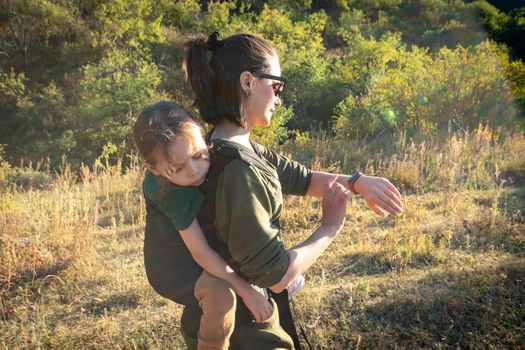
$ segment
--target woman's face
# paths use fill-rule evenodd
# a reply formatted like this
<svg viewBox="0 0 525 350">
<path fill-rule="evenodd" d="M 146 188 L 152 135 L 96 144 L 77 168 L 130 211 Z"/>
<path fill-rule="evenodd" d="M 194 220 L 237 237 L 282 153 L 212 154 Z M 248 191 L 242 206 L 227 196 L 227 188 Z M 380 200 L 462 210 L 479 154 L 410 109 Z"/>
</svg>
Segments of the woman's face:
<svg viewBox="0 0 525 350">
<path fill-rule="evenodd" d="M 279 81 L 266 78 L 259 78 L 255 77 L 250 92 L 250 96 L 244 99 L 245 100 L 244 105 L 246 121 L 249 127 L 260 126 L 267 126 L 270 124 L 272 115 L 281 104 L 281 101 L 279 97 L 275 95 L 274 88 L 275 85 L 280 83 Z M 270 71 L 266 72 L 267 74 L 279 77 L 281 76 L 281 70 L 278 58 L 276 55 L 270 60 Z"/>
</svg>

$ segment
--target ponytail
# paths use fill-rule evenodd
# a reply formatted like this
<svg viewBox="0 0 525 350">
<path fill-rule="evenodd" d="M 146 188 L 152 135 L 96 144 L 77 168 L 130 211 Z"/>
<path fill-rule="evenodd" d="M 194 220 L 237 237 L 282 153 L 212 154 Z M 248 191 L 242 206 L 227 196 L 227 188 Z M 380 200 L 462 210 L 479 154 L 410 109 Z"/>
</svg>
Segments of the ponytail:
<svg viewBox="0 0 525 350">
<path fill-rule="evenodd" d="M 204 120 L 212 124 L 215 119 L 216 119 L 212 112 L 216 109 L 214 101 L 215 97 L 213 89 L 215 78 L 215 74 L 212 69 L 209 62 L 209 56 L 211 48 L 210 40 L 215 31 L 207 40 L 203 37 L 196 37 L 188 41 L 185 45 L 186 54 L 184 62 L 184 69 L 195 96 L 193 107 L 198 107 L 201 113 L 206 112 L 206 117 L 202 116 Z"/>
<path fill-rule="evenodd" d="M 183 66 L 195 97 L 193 107 L 197 107 L 204 121 L 215 126 L 223 120 L 227 120 L 245 128 L 245 121 L 240 109 L 241 99 L 240 74 L 245 71 L 258 74 L 267 72 L 270 68 L 270 61 L 277 54 L 272 46 L 262 38 L 249 34 L 239 34 L 228 37 L 223 40 L 219 40 L 219 32 L 214 32 L 208 37 L 193 37 L 185 45 L 185 55 Z"/>
</svg>

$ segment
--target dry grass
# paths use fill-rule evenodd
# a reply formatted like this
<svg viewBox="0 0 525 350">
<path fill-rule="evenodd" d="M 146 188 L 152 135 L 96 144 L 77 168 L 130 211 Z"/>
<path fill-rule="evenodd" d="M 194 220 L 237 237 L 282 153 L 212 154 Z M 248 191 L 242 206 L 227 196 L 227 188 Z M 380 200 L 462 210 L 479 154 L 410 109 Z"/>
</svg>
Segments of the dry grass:
<svg viewBox="0 0 525 350">
<path fill-rule="evenodd" d="M 359 164 L 369 172 L 389 177 L 405 190 L 405 213 L 399 218 L 378 219 L 358 197 L 349 204 L 346 227 L 326 253 L 306 275 L 307 285 L 295 301 L 297 317 L 305 326 L 311 339 L 321 349 L 446 348 L 520 348 L 525 342 L 524 282 L 525 278 L 525 190 L 520 186 L 525 175 L 525 139 L 518 135 L 499 135 L 489 130 L 480 130 L 461 138 L 452 137 L 442 142 L 413 143 L 400 141 L 394 154 L 371 153 L 370 144 L 346 144 L 325 138 L 310 139 L 302 135 L 293 147 L 289 145 L 282 150 L 316 168 L 348 171 L 352 164 Z M 28 168 L 13 169 L 4 164 L 0 171 L 1 192 L 0 205 L 0 349 L 183 349 L 183 343 L 178 328 L 181 308 L 157 295 L 146 282 L 142 258 L 144 208 L 140 187 L 142 171 L 136 164 L 123 173 L 119 165 L 108 167 L 82 168 L 77 177 L 65 164 L 57 175 Z M 282 222 L 286 229 L 285 241 L 288 247 L 303 239 L 319 224 L 320 201 L 289 196 Z"/>
</svg>

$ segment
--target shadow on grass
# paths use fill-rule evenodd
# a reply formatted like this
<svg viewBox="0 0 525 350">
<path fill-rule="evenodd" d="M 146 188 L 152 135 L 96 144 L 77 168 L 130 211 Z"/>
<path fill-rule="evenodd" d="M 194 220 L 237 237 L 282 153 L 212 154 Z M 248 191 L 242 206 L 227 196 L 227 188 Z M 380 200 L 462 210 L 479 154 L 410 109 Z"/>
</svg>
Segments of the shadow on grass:
<svg viewBox="0 0 525 350">
<path fill-rule="evenodd" d="M 111 313 L 120 312 L 124 310 L 132 309 L 136 308 L 139 304 L 139 296 L 135 294 L 115 294 L 117 295 L 112 295 L 104 299 L 97 299 L 83 304 L 81 310 L 93 316 L 100 316 L 105 315 Z"/>
<path fill-rule="evenodd" d="M 401 271 L 407 268 L 426 268 L 437 265 L 439 262 L 435 256 L 429 253 L 425 254 L 417 253 L 411 253 L 411 254 L 388 251 L 383 251 L 369 254 L 359 253 L 346 255 L 340 258 L 341 263 L 330 271 L 339 276 L 350 275 L 358 276 L 371 275 L 378 275 L 394 271 Z"/>
<path fill-rule="evenodd" d="M 16 275 L 8 281 L 0 280 L 0 297 L 7 299 L 0 309 L 1 319 L 8 320 L 16 315 L 16 309 L 21 300 L 31 300 L 32 302 L 38 299 L 41 294 L 40 288 L 45 284 L 48 286 L 53 284 L 62 283 L 61 279 L 56 277 L 62 272 L 66 270 L 71 264 L 71 260 L 66 260 L 47 266 L 41 267 L 34 269 L 27 269 Z"/>
<path fill-rule="evenodd" d="M 491 251 L 499 251 L 509 253 L 518 256 L 523 256 L 525 253 L 525 223 L 514 222 L 510 219 L 501 219 L 493 220 L 490 213 L 488 211 L 486 216 L 481 216 L 471 221 L 463 220 L 463 229 L 454 233 L 450 241 L 450 247 L 453 249 L 465 249 L 482 252 Z"/>
<path fill-rule="evenodd" d="M 414 284 L 402 286 L 391 297 L 375 302 L 364 292 L 359 290 L 342 293 L 334 293 L 329 310 L 336 310 L 337 329 L 350 329 L 353 334 L 359 334 L 361 348 L 380 349 L 406 348 L 413 349 L 457 349 L 473 349 L 486 348 L 519 349 L 525 342 L 524 324 L 525 320 L 525 262 L 520 259 L 491 269 L 468 272 L 431 274 L 426 278 Z M 350 349 L 356 346 L 355 342 L 349 333 L 344 342 Z"/>
<path fill-rule="evenodd" d="M 4 293 L 8 293 L 15 290 L 19 287 L 27 285 L 33 281 L 37 282 L 47 276 L 54 276 L 58 275 L 65 270 L 70 266 L 71 262 L 70 260 L 64 260 L 47 266 L 39 267 L 35 269 L 27 269 L 23 271 L 16 275 L 16 278 L 12 278 L 8 283 L 4 281 L 0 281 L 0 290 Z"/>
<path fill-rule="evenodd" d="M 123 230 L 119 232 L 118 233 L 117 235 L 118 239 L 127 241 L 137 237 L 137 236 L 142 237 L 144 233 L 144 229 L 142 227 L 138 227 L 136 228 Z"/>
<path fill-rule="evenodd" d="M 525 222 L 525 186 L 520 188 L 512 188 L 504 191 L 499 198 L 495 198 L 494 196 L 485 196 L 474 199 L 474 202 L 481 207 L 488 209 L 493 208 L 494 204 L 494 200 L 498 199 L 497 209 L 501 212 L 505 212 L 508 218 L 514 221 Z"/>
<path fill-rule="evenodd" d="M 111 228 L 117 226 L 127 225 L 134 224 L 137 218 L 132 215 L 128 212 L 114 212 L 116 213 L 111 213 L 100 216 L 97 222 L 97 226 L 103 229 Z"/>
</svg>

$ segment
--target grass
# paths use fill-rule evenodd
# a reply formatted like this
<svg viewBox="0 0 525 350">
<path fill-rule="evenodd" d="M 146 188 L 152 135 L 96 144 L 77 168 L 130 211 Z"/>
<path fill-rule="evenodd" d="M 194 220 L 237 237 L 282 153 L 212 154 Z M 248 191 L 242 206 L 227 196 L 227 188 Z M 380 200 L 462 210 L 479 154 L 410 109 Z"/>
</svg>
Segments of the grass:
<svg viewBox="0 0 525 350">
<path fill-rule="evenodd" d="M 294 301 L 296 318 L 303 324 L 310 339 L 319 349 L 381 349 L 385 348 L 454 349 L 459 348 L 520 349 L 525 343 L 525 255 L 525 189 L 520 181 L 524 178 L 525 139 L 519 135 L 502 136 L 486 130 L 437 142 L 399 144 L 394 153 L 379 153 L 366 144 L 341 145 L 340 141 L 303 136 L 281 150 L 315 168 L 348 171 L 353 164 L 360 164 L 367 172 L 389 177 L 404 190 L 405 213 L 400 217 L 381 220 L 370 211 L 362 199 L 355 198 L 349 203 L 346 226 L 326 252 L 306 275 L 307 285 Z M 181 307 L 157 295 L 147 283 L 142 260 L 142 244 L 145 215 L 140 189 L 142 169 L 136 164 L 122 172 L 121 165 L 84 167 L 75 173 L 65 164 L 57 174 L 36 165 L 13 168 L 4 163 L 0 171 L 0 349 L 184 349 L 178 327 Z M 282 220 L 286 245 L 290 246 L 306 238 L 318 225 L 320 218 L 320 202 L 314 199 L 288 196 Z"/>
</svg>

